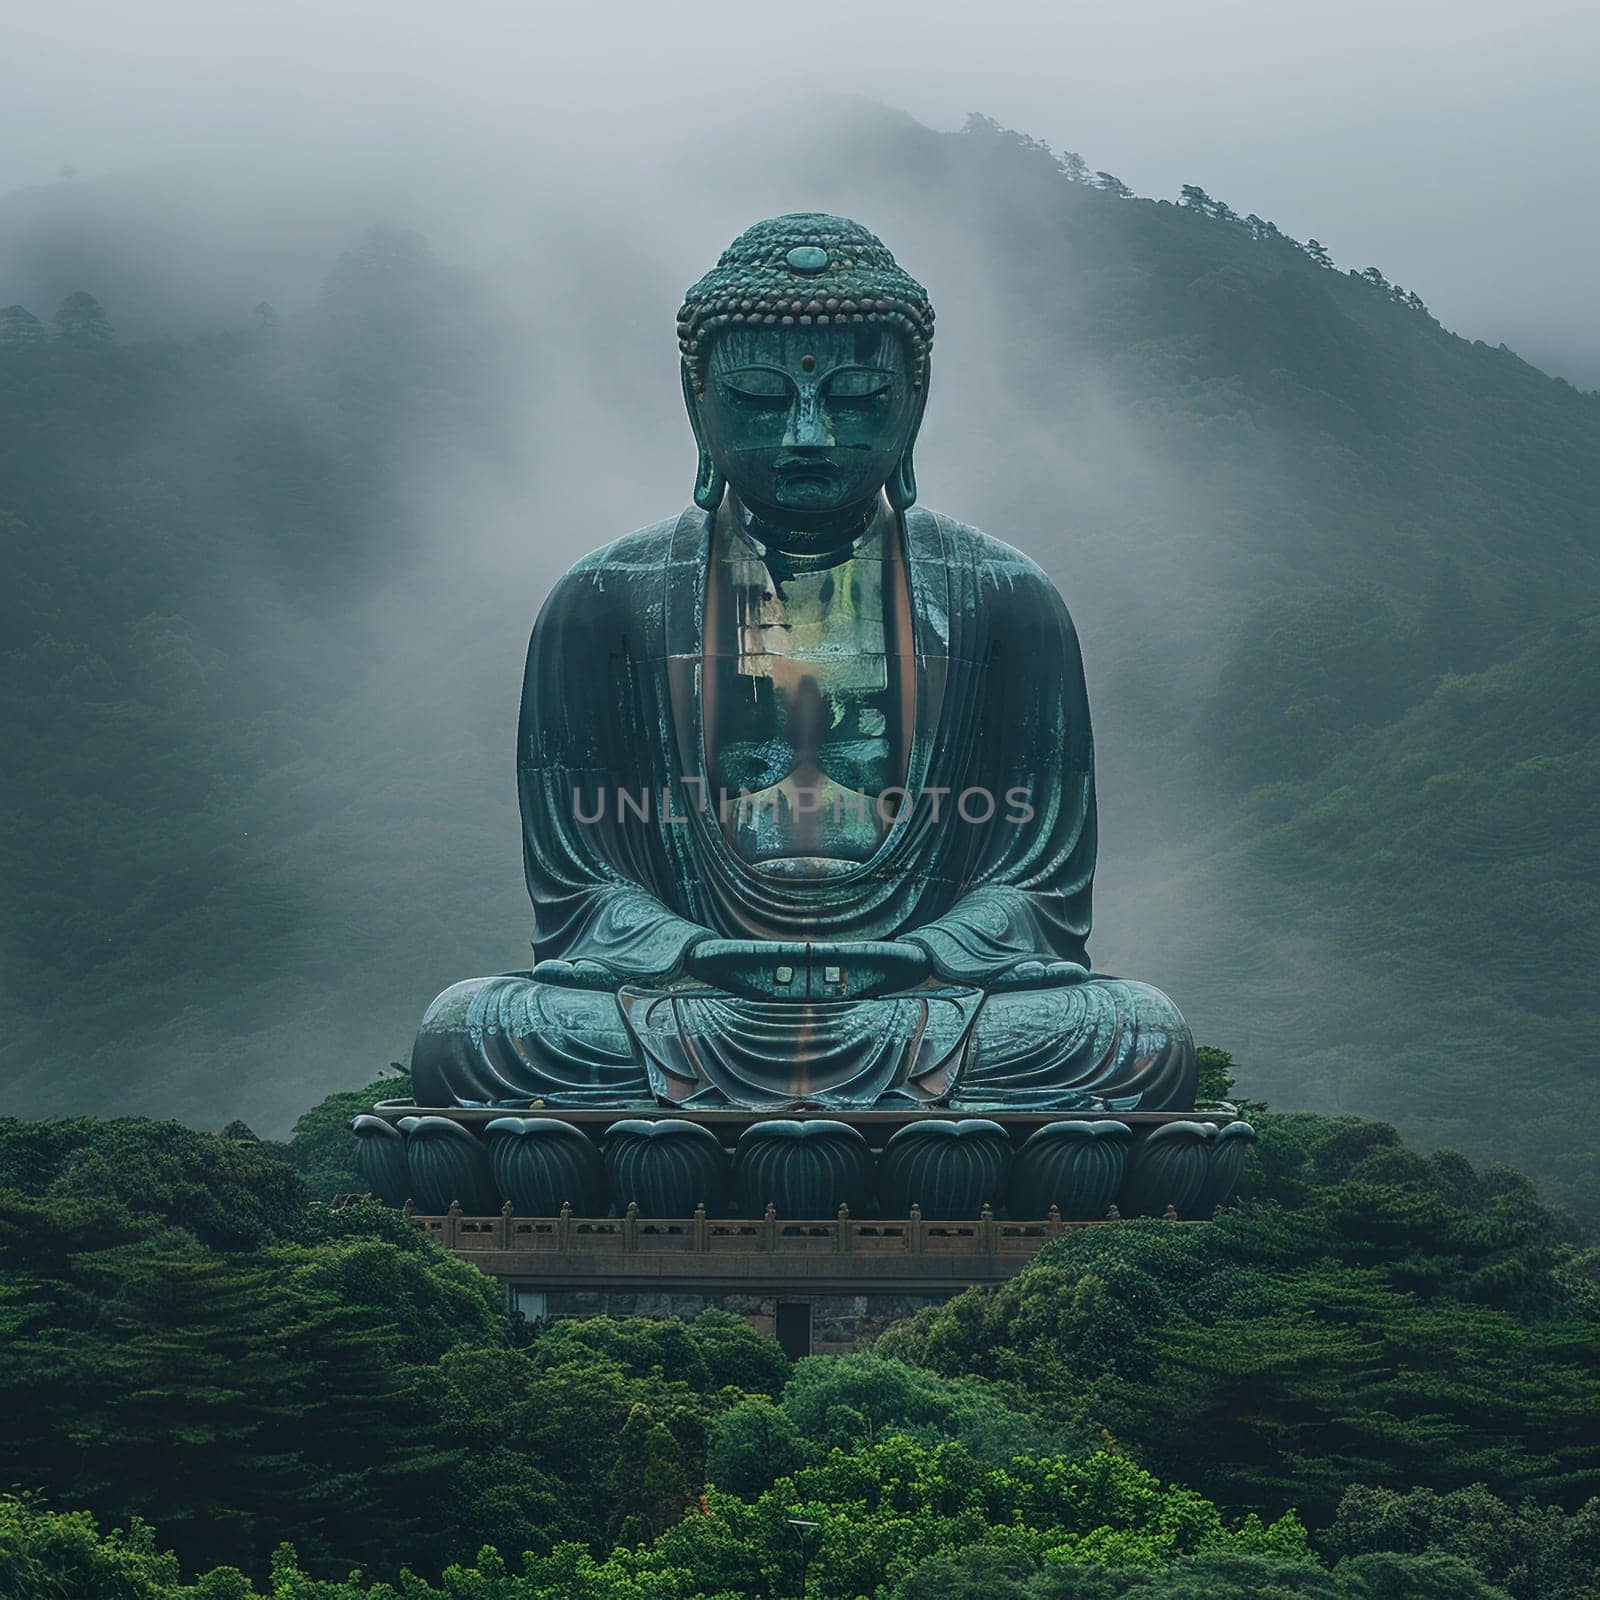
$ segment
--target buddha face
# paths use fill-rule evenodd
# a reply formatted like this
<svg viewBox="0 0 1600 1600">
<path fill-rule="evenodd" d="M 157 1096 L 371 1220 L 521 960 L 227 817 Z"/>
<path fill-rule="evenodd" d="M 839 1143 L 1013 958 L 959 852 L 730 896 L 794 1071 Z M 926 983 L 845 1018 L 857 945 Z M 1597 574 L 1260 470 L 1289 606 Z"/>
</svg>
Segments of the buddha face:
<svg viewBox="0 0 1600 1600">
<path fill-rule="evenodd" d="M 857 326 L 732 329 L 720 334 L 711 347 L 705 391 L 699 401 L 700 425 L 706 449 L 737 495 L 758 516 L 799 527 L 820 527 L 873 501 L 912 442 L 920 417 L 920 392 L 912 387 L 905 345 L 893 330 L 865 324 Z"/>
</svg>

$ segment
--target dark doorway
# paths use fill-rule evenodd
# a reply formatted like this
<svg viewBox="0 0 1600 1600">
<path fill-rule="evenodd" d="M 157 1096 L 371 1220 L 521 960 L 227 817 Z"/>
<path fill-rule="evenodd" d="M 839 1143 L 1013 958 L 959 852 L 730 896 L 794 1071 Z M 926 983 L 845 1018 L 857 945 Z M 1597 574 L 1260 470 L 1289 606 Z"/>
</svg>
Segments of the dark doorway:
<svg viewBox="0 0 1600 1600">
<path fill-rule="evenodd" d="M 792 1361 L 812 1353 L 811 1303 L 799 1301 L 779 1301 L 776 1312 L 776 1338 L 786 1356 Z"/>
</svg>

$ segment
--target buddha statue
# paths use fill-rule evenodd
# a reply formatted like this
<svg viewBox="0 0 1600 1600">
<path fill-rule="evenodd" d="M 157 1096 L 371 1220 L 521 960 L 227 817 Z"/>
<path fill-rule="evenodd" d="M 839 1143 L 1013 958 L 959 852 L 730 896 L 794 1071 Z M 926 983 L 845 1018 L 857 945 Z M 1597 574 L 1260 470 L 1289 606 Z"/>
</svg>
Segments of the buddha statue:
<svg viewBox="0 0 1600 1600">
<path fill-rule="evenodd" d="M 677 321 L 684 397 L 699 457 L 691 507 L 586 556 L 555 585 L 532 631 L 521 705 L 517 766 L 526 878 L 534 912 L 532 968 L 455 984 L 428 1008 L 411 1058 L 416 1104 L 431 1107 L 748 1108 L 1155 1111 L 1191 1109 L 1197 1072 L 1192 1037 L 1174 1004 L 1153 986 L 1092 971 L 1087 950 L 1096 846 L 1093 744 L 1078 639 L 1062 598 L 1038 566 L 1010 546 L 919 504 L 912 456 L 929 395 L 934 316 L 925 291 L 865 227 L 835 216 L 794 213 L 752 226 L 688 292 Z"/>
</svg>

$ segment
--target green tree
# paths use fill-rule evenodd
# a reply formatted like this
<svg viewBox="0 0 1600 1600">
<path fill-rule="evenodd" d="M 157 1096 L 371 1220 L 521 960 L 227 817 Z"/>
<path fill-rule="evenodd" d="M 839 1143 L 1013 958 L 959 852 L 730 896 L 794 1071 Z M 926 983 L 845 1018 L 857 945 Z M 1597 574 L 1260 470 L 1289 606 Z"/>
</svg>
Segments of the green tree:
<svg viewBox="0 0 1600 1600">
<path fill-rule="evenodd" d="M 712 1418 L 709 1429 L 706 1471 L 707 1479 L 729 1493 L 751 1498 L 770 1488 L 778 1478 L 796 1471 L 810 1456 L 807 1443 L 786 1407 L 760 1397 L 740 1402 Z"/>
<path fill-rule="evenodd" d="M 258 1141 L 198 1132 L 178 1124 L 130 1120 L 63 1119 L 38 1124 L 0 1117 L 0 1179 L 20 1193 L 57 1200 L 72 1196 L 104 1199 L 139 1214 L 185 1229 L 204 1245 L 225 1250 L 247 1249 L 293 1233 L 304 1211 L 305 1189 L 277 1150 Z"/>
<path fill-rule="evenodd" d="M 1040 1566 L 1023 1557 L 979 1548 L 959 1555 L 936 1557 L 914 1570 L 895 1591 L 894 1600 L 1505 1600 L 1505 1592 L 1483 1581 L 1472 1568 L 1450 1557 L 1382 1557 L 1347 1562 L 1331 1573 L 1315 1566 L 1250 1555 L 1206 1554 L 1183 1558 L 1156 1570 Z"/>
<path fill-rule="evenodd" d="M 299 1171 L 312 1197 L 323 1200 L 364 1190 L 364 1184 L 355 1165 L 356 1140 L 350 1130 L 352 1118 L 369 1110 L 378 1100 L 407 1098 L 411 1091 L 409 1073 L 397 1062 L 391 1062 L 387 1074 L 359 1088 L 331 1093 L 296 1119 L 286 1149 L 288 1160 Z"/>
<path fill-rule="evenodd" d="M 1581 1600 L 1600 1592 L 1600 1499 L 1591 1499 L 1573 1513 L 1527 1501 L 1512 1507 L 1480 1484 L 1442 1494 L 1424 1488 L 1401 1492 L 1364 1486 L 1351 1487 L 1341 1500 L 1334 1523 L 1320 1541 L 1330 1555 L 1341 1557 L 1386 1552 L 1410 1555 L 1441 1552 L 1465 1562 L 1517 1600 Z"/>
<path fill-rule="evenodd" d="M 1202 1046 L 1196 1051 L 1199 1069 L 1196 1091 L 1198 1104 L 1207 1105 L 1231 1100 L 1236 1081 L 1233 1074 L 1233 1056 L 1231 1052 L 1213 1047 Z"/>
<path fill-rule="evenodd" d="M 1317 1523 L 1330 1519 L 1348 1483 L 1448 1491 L 1483 1480 L 1499 1495 L 1576 1502 L 1600 1489 L 1600 1450 L 1582 1420 L 1600 1403 L 1600 1321 L 1557 1217 L 1497 1170 L 1477 1175 L 1459 1157 L 1408 1152 L 1387 1127 L 1347 1120 L 1267 1117 L 1245 1181 L 1246 1206 L 1199 1229 L 1146 1221 L 1079 1232 L 1047 1248 L 1027 1271 L 997 1289 L 972 1290 L 891 1330 L 876 1347 L 947 1376 L 974 1375 L 1001 1385 L 1014 1403 L 1083 1441 L 1105 1428 L 1148 1463 L 1221 1501 L 1272 1512 L 1293 1506 Z"/>
</svg>

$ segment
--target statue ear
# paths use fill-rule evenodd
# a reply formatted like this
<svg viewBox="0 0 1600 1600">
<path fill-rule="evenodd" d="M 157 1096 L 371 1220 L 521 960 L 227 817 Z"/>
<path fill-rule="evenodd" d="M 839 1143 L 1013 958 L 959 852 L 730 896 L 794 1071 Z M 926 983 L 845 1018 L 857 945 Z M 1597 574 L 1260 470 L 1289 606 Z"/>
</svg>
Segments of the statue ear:
<svg viewBox="0 0 1600 1600">
<path fill-rule="evenodd" d="M 918 492 L 914 472 L 913 452 L 925 410 L 930 379 L 930 365 L 924 357 L 922 380 L 910 431 L 904 450 L 885 487 L 886 496 L 892 508 L 898 512 L 903 512 L 915 504 Z"/>
<path fill-rule="evenodd" d="M 688 360 L 681 361 L 681 377 L 684 400 L 698 452 L 698 461 L 693 493 L 694 504 L 708 512 L 715 511 L 723 500 L 727 482 L 715 466 L 705 441 L 699 407 L 699 397 L 695 389 L 692 369 Z"/>
</svg>

